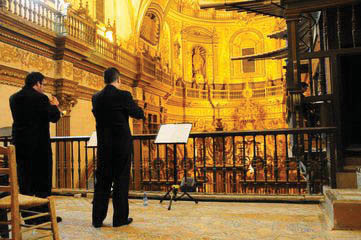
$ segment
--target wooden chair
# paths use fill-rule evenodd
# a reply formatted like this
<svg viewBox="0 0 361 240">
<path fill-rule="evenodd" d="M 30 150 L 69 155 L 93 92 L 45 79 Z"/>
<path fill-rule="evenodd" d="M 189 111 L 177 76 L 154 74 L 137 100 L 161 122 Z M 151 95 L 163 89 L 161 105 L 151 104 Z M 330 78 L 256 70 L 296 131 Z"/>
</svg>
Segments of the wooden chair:
<svg viewBox="0 0 361 240">
<path fill-rule="evenodd" d="M 11 227 L 11 238 L 4 238 L 7 239 L 21 240 L 24 232 L 31 231 L 38 228 L 40 233 L 33 236 L 31 234 L 31 239 L 38 239 L 50 236 L 57 240 L 59 239 L 58 227 L 56 217 L 54 201 L 51 197 L 47 198 L 41 198 L 19 194 L 16 165 L 15 147 L 12 145 L 6 148 L 0 146 L 0 163 L 3 162 L 0 166 L 0 174 L 4 175 L 5 173 L 9 178 L 9 182 L 8 186 L 0 185 L 0 192 L 8 192 L 9 195 L 0 199 L 0 209 L 4 210 L 5 209 L 10 212 L 11 219 L 8 221 L 2 221 L 0 224 L 4 224 Z M 35 219 L 41 217 L 45 217 L 50 215 L 50 222 L 47 222 L 36 225 L 28 225 L 22 222 L 25 220 Z M 40 212 L 42 213 L 26 210 L 32 207 L 43 206 L 48 205 L 49 212 Z M 21 216 L 21 212 L 27 212 L 32 214 L 31 216 L 22 218 Z M 51 228 L 47 228 L 49 224 Z"/>
</svg>

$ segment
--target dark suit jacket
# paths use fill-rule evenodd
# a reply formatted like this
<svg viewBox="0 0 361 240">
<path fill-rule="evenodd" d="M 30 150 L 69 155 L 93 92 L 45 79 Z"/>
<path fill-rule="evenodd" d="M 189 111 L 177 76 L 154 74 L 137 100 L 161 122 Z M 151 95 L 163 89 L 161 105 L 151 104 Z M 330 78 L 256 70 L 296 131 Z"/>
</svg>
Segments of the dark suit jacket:
<svg viewBox="0 0 361 240">
<path fill-rule="evenodd" d="M 129 175 L 130 158 L 132 151 L 131 133 L 129 126 L 129 117 L 140 119 L 144 118 L 144 112 L 134 101 L 129 91 L 122 91 L 111 85 L 106 85 L 104 89 L 97 93 L 92 98 L 93 110 L 92 110 L 96 120 L 96 125 L 98 144 L 98 156 L 97 167 L 100 172 L 106 176 L 115 176 L 128 177 Z"/>
<path fill-rule="evenodd" d="M 24 194 L 35 194 L 40 192 L 46 195 L 50 194 L 52 177 L 52 155 L 50 141 L 49 122 L 57 122 L 60 118 L 60 113 L 57 107 L 50 104 L 48 97 L 44 94 L 37 92 L 34 88 L 25 87 L 10 97 L 10 104 L 13 120 L 13 126 L 12 130 L 13 142 L 16 148 L 16 157 L 18 169 L 20 192 Z"/>
</svg>

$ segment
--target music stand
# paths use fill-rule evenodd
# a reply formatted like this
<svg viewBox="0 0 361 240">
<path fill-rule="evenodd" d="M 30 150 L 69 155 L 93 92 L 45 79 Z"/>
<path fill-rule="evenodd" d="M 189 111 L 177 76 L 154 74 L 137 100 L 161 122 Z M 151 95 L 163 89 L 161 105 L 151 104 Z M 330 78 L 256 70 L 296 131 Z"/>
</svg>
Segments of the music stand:
<svg viewBox="0 0 361 240">
<path fill-rule="evenodd" d="M 191 123 L 181 123 L 177 124 L 162 124 L 158 132 L 154 144 L 173 144 L 174 148 L 173 153 L 174 157 L 174 183 L 160 201 L 160 204 L 164 200 L 170 195 L 170 202 L 168 208 L 169 211 L 173 200 L 176 201 L 186 195 L 192 200 L 198 203 L 198 201 L 194 199 L 188 194 L 187 189 L 187 185 L 184 189 L 183 194 L 179 197 L 176 196 L 181 185 L 178 185 L 177 172 L 177 153 L 176 148 L 177 144 L 183 144 L 185 149 L 184 160 L 186 164 L 186 144 L 187 144 L 190 131 L 191 131 L 192 125 Z M 185 184 L 187 184 L 187 176 L 186 178 L 187 173 L 186 166 L 184 172 Z"/>
</svg>

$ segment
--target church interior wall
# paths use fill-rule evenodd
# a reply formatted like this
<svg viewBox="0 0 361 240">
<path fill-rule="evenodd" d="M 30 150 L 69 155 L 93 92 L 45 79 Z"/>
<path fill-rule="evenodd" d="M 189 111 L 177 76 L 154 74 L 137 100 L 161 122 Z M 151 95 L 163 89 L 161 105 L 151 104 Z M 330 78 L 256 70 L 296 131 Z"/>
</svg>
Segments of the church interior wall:
<svg viewBox="0 0 361 240">
<path fill-rule="evenodd" d="M 13 123 L 10 109 L 9 102 L 9 97 L 20 89 L 20 88 L 3 84 L 0 83 L 0 94 L 1 98 L 0 105 L 0 111 L 1 115 L 0 120 L 0 128 L 3 127 L 10 127 L 12 124 Z"/>
<path fill-rule="evenodd" d="M 95 120 L 92 113 L 92 105 L 91 101 L 87 100 L 79 99 L 77 103 L 74 107 L 71 112 L 71 119 L 70 123 L 71 129 L 71 136 L 90 136 L 95 129 Z"/>
<path fill-rule="evenodd" d="M 229 58 L 242 52 L 233 52 L 235 46 L 241 49 L 247 47 L 254 47 L 255 53 L 260 53 L 284 46 L 284 41 L 269 39 L 267 35 L 285 26 L 285 22 L 272 18 L 268 18 L 251 14 L 244 14 L 238 19 L 219 20 L 215 19 L 205 19 L 187 16 L 178 12 L 166 1 L 133 1 L 127 3 L 115 1 L 105 1 L 105 22 L 109 19 L 111 25 L 116 24 L 116 35 L 121 47 L 132 53 L 133 49 L 127 47 L 131 45 L 136 46 L 134 54 L 136 62 L 130 64 L 137 65 L 140 58 L 146 58 L 148 62 L 144 65 L 149 69 L 153 66 L 155 72 L 159 71 L 173 83 L 178 80 L 182 82 L 181 88 L 170 86 L 165 87 L 161 79 L 156 73 L 150 80 L 148 75 L 140 76 L 136 73 L 127 76 L 126 89 L 134 93 L 140 90 L 141 94 L 136 94 L 135 99 L 141 104 L 147 103 L 146 112 L 157 116 L 157 123 L 189 121 L 193 122 L 201 119 L 211 125 L 208 129 L 215 129 L 214 123 L 216 118 L 220 117 L 227 122 L 227 130 L 236 129 L 237 124 L 235 118 L 246 119 L 242 116 L 235 116 L 239 111 L 240 106 L 251 105 L 262 105 L 265 99 L 275 104 L 273 109 L 278 109 L 276 113 L 269 111 L 265 114 L 266 120 L 280 117 L 284 120 L 283 107 L 275 107 L 283 103 L 284 91 L 271 95 L 260 97 L 255 95 L 259 91 L 265 92 L 267 86 L 283 87 L 283 81 L 282 60 L 266 60 L 256 61 L 255 72 L 245 73 L 239 72 L 241 61 L 233 62 Z M 104 86 L 100 71 L 112 62 L 100 60 L 92 63 L 96 55 L 91 53 L 86 67 L 78 60 L 55 60 L 37 53 L 25 50 L 0 41 L 0 48 L 4 49 L 0 64 L 27 72 L 36 70 L 44 73 L 48 78 L 68 84 L 62 91 L 76 100 L 76 104 L 71 108 L 71 135 L 89 135 L 94 129 L 94 120 L 91 114 L 90 96 Z M 88 15 L 95 20 L 97 16 L 95 11 L 96 1 L 81 1 L 69 1 L 74 9 L 88 6 Z M 147 24 L 144 29 L 148 27 L 158 31 L 155 36 L 153 31 L 145 32 L 144 36 L 137 32 L 136 26 L 139 21 Z M 207 97 L 189 97 L 189 89 L 202 90 Z M 233 90 L 237 90 L 238 98 L 223 97 L 217 98 L 215 94 L 225 94 L 230 95 Z M 127 38 L 122 32 L 117 32 L 120 26 L 130 29 L 132 37 Z M 142 13 L 144 6 L 148 6 L 150 10 L 158 20 L 153 21 L 154 17 L 146 19 L 147 11 Z M 126 62 L 117 63 L 124 69 L 139 69 Z M 53 94 L 55 86 L 52 82 L 48 92 Z M 103 29 L 107 23 L 100 23 L 98 28 Z M 233 66 L 237 66 L 237 74 L 232 73 Z M 178 96 L 177 91 L 184 92 L 185 96 Z M 263 109 L 271 109 L 268 102 Z M 119 6 L 124 4 L 128 5 L 125 10 Z M 128 20 L 118 19 L 120 15 Z M 97 71 L 90 71 L 94 65 Z M 126 11 L 122 15 L 119 11 Z M 213 93 L 215 89 L 220 92 Z M 235 39 L 239 44 L 234 43 Z"/>
</svg>

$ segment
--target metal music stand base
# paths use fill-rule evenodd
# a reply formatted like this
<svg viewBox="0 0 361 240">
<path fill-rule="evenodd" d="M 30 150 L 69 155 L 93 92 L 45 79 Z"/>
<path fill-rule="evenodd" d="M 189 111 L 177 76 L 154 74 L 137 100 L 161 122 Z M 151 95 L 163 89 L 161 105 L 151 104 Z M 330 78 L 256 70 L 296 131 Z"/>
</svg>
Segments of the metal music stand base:
<svg viewBox="0 0 361 240">
<path fill-rule="evenodd" d="M 186 191 L 181 192 L 183 193 L 182 195 L 177 197 L 177 193 L 179 192 L 180 185 L 172 185 L 171 189 L 166 193 L 160 201 L 161 204 L 163 200 L 164 200 L 169 196 L 170 196 L 170 200 L 168 208 L 168 210 L 171 210 L 172 201 L 176 201 L 180 199 L 185 195 L 187 196 L 193 201 L 197 204 L 198 204 L 198 200 L 194 199 L 191 195 L 190 197 L 189 193 Z M 186 190 L 186 187 L 185 188 Z"/>
</svg>

